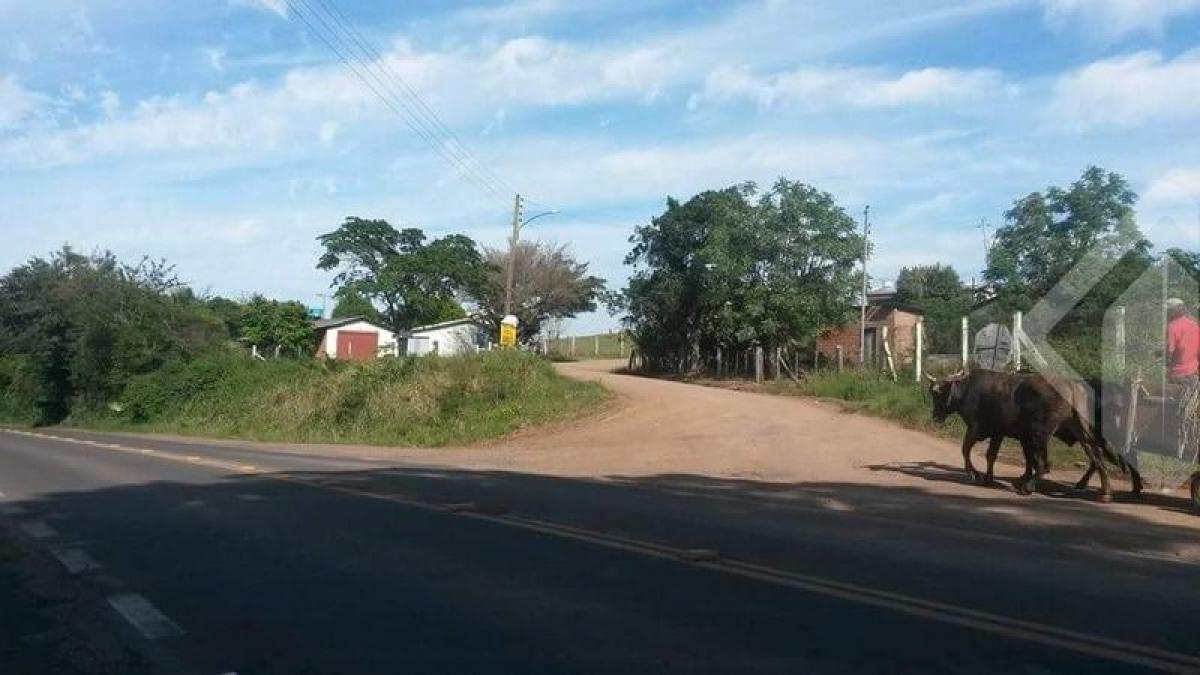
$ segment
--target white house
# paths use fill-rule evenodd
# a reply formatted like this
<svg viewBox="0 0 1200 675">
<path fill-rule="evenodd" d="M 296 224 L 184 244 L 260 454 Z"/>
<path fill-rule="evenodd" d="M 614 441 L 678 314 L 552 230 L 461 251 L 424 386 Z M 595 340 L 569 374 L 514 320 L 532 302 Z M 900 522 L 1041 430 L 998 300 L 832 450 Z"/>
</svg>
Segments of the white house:
<svg viewBox="0 0 1200 675">
<path fill-rule="evenodd" d="M 382 355 L 397 355 L 397 342 L 395 333 L 383 327 L 365 320 L 359 316 L 339 319 L 321 320 L 313 322 L 319 340 L 317 354 L 340 360 L 370 360 Z"/>
<path fill-rule="evenodd" d="M 464 318 L 426 326 L 416 327 L 406 333 L 402 339 L 406 338 L 406 345 L 401 353 L 414 356 L 433 355 L 451 355 L 476 351 L 480 347 L 486 346 L 487 340 L 485 333 L 472 318 Z"/>
</svg>

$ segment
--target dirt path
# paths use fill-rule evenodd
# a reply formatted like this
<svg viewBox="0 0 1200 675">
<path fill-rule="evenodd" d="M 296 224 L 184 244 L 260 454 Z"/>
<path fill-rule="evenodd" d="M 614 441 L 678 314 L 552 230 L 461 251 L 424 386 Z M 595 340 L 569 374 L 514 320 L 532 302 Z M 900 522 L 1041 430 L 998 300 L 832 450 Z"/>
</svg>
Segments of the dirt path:
<svg viewBox="0 0 1200 675">
<path fill-rule="evenodd" d="M 837 483 L 912 488 L 914 494 L 963 496 L 998 500 L 995 508 L 1033 524 L 1078 523 L 1083 512 L 1095 518 L 1098 527 L 1136 527 L 1140 523 L 1196 528 L 1198 544 L 1185 553 L 1200 558 L 1200 518 L 1190 512 L 1183 490 L 1167 495 L 1149 495 L 1144 503 L 1121 503 L 1127 496 L 1118 493 L 1118 503 L 1104 505 L 1064 489 L 1057 490 L 1062 499 L 1016 497 L 1008 482 L 1020 472 L 1015 466 L 997 465 L 1000 487 L 988 488 L 967 483 L 961 473 L 961 451 L 956 443 L 813 400 L 734 391 L 614 373 L 619 361 L 590 361 L 560 365 L 561 372 L 572 377 L 599 380 L 619 398 L 609 412 L 549 431 L 533 431 L 489 446 L 453 449 L 396 451 L 401 458 L 466 468 L 491 469 L 581 477 L 637 477 L 670 474 L 736 479 L 775 484 Z M 1051 478 L 1068 485 L 1080 477 L 1077 467 L 1060 467 Z M 976 448 L 976 465 L 983 466 L 983 443 Z M 1114 511 L 1124 516 L 1118 520 L 1103 516 Z"/>
</svg>

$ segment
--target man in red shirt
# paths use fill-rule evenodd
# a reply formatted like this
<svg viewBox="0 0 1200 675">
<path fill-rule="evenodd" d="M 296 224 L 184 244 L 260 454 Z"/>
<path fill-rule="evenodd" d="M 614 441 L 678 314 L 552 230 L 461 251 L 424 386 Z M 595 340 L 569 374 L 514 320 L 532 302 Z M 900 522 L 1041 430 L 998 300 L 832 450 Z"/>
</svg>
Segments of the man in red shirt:
<svg viewBox="0 0 1200 675">
<path fill-rule="evenodd" d="M 1181 384 L 1196 384 L 1200 371 L 1200 323 L 1188 313 L 1186 304 L 1180 298 L 1171 298 L 1165 303 L 1168 317 L 1166 351 L 1168 371 L 1168 376 L 1171 382 Z"/>
</svg>

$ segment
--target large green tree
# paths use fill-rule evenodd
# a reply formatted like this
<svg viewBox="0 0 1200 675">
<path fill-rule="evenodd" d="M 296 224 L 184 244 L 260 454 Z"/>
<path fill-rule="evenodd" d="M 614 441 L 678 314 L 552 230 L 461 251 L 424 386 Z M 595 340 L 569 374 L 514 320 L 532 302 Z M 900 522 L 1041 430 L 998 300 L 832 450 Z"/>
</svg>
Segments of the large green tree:
<svg viewBox="0 0 1200 675">
<path fill-rule="evenodd" d="M 332 311 L 332 319 L 357 317 L 362 318 L 376 323 L 380 319 L 378 310 L 369 299 L 353 289 L 348 289 L 336 294 L 336 303 Z"/>
<path fill-rule="evenodd" d="M 925 316 L 926 347 L 932 353 L 953 353 L 957 347 L 959 336 L 959 324 L 961 317 L 969 313 L 972 302 L 971 291 L 963 288 L 960 277 L 953 267 L 939 263 L 902 268 L 897 278 L 896 301 L 922 309 Z"/>
<path fill-rule="evenodd" d="M 244 342 L 256 346 L 262 351 L 275 350 L 292 354 L 301 353 L 313 347 L 314 330 L 306 307 L 301 303 L 293 301 L 277 301 L 268 299 L 260 295 L 255 295 L 243 305 L 241 315 L 238 321 L 238 335 Z"/>
<path fill-rule="evenodd" d="M 605 289 L 605 279 L 588 274 L 588 264 L 576 260 L 567 246 L 537 241 L 520 241 L 517 246 L 513 267 L 512 313 L 518 318 L 518 339 L 523 342 L 532 341 L 548 320 L 570 318 L 580 313 L 596 310 L 598 300 Z M 483 295 L 476 298 L 482 320 L 494 331 L 499 331 L 499 323 L 504 316 L 505 287 L 511 254 L 509 248 L 485 249 L 485 256 L 488 266 L 488 278 Z"/>
<path fill-rule="evenodd" d="M 1121 261 L 1094 295 L 1101 302 L 1129 284 L 1150 262 L 1150 245 L 1138 228 L 1134 207 L 1138 198 L 1122 176 L 1093 166 L 1086 169 L 1079 179 L 1066 188 L 1055 186 L 1019 198 L 1005 214 L 1005 223 L 998 231 L 989 252 L 984 277 L 996 290 L 1003 305 L 1012 309 L 1026 309 L 1043 296 L 1073 267 L 1090 254 Z"/>
<path fill-rule="evenodd" d="M 25 364 L 19 369 L 34 395 L 37 421 L 50 424 L 61 420 L 77 407 L 96 407 L 114 399 L 133 376 L 151 371 L 170 361 L 186 359 L 228 338 L 221 321 L 175 279 L 171 266 L 146 259 L 135 265 L 123 265 L 110 253 L 83 256 L 66 247 L 47 258 L 34 258 L 0 278 L 0 356 Z"/>
<path fill-rule="evenodd" d="M 454 234 L 428 241 L 421 229 L 411 228 L 398 230 L 385 221 L 348 217 L 339 228 L 317 237 L 324 249 L 317 268 L 337 271 L 333 283 L 340 293 L 357 293 L 381 308 L 381 319 L 391 328 L 396 331 L 464 316 L 461 303 L 464 298 L 478 296 L 486 282 L 487 268 L 473 241 L 464 235 Z"/>
<path fill-rule="evenodd" d="M 719 346 L 737 348 L 755 344 L 780 345 L 811 340 L 822 328 L 845 318 L 854 300 L 858 277 L 855 266 L 864 245 L 853 218 L 827 193 L 802 183 L 781 179 L 763 194 L 751 182 L 697 195 L 684 203 L 668 198 L 666 211 L 635 231 L 626 263 L 635 268 L 625 293 L 627 321 L 649 365 L 661 368 L 698 367 L 703 353 Z"/>
</svg>

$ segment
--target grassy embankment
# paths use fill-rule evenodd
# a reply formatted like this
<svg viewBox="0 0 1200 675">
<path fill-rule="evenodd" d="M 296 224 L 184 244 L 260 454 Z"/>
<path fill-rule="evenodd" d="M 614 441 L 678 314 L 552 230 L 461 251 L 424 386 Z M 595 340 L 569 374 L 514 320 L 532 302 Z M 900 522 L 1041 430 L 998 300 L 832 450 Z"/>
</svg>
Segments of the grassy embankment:
<svg viewBox="0 0 1200 675">
<path fill-rule="evenodd" d="M 574 381 L 558 375 L 549 363 L 527 354 L 495 352 L 444 358 L 387 359 L 361 364 L 298 360 L 253 361 L 237 353 L 214 353 L 134 379 L 111 409 L 73 414 L 67 424 L 96 429 L 162 432 L 276 441 L 353 443 L 413 446 L 439 446 L 492 439 L 531 425 L 569 418 L 593 408 L 607 396 L 599 384 Z"/>
</svg>

